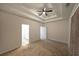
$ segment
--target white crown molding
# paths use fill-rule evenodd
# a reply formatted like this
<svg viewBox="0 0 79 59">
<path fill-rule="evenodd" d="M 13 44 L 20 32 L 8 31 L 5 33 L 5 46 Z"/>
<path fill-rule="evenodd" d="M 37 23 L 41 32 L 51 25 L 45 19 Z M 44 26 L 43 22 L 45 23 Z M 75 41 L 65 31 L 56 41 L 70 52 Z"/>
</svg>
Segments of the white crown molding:
<svg viewBox="0 0 79 59">
<path fill-rule="evenodd" d="M 70 16 L 69 19 L 72 17 L 79 6 L 79 4 L 75 4 L 75 6 L 74 6 Z"/>
<path fill-rule="evenodd" d="M 18 10 L 18 9 L 14 7 L 6 6 L 7 7 L 0 8 L 0 11 L 6 12 L 10 14 L 14 14 L 14 15 L 22 17 L 27 19 L 28 18 L 35 21 L 42 22 L 43 22 L 43 21 L 36 17 L 33 17 L 35 16 L 28 13 L 30 12 L 25 12 L 27 13 L 20 11 L 22 10 Z"/>
<path fill-rule="evenodd" d="M 56 15 L 52 15 L 52 16 L 45 18 L 46 17 L 43 18 L 41 17 L 44 21 L 55 18 L 58 16 Z"/>
<path fill-rule="evenodd" d="M 58 17 L 57 15 L 49 17 L 44 19 L 40 17 L 37 15 L 36 15 L 30 10 L 24 6 L 20 5 L 21 6 L 15 5 L 12 6 L 8 5 L 3 7 L 1 8 L 3 9 L 0 8 L 2 10 L 10 13 L 13 14 L 17 15 L 21 17 L 27 18 L 31 20 L 38 21 L 39 22 L 46 23 L 54 21 L 60 20 L 64 19 L 62 17 Z M 61 6 L 61 8 L 62 8 L 62 7 Z M 46 19 L 46 20 L 45 21 L 45 19 Z"/>
<path fill-rule="evenodd" d="M 0 8 L 1 11 L 8 12 L 8 13 L 16 15 L 21 17 L 28 18 L 32 20 L 40 22 L 45 23 L 58 20 L 59 19 L 60 21 L 60 18 L 58 18 L 47 20 L 42 20 L 40 19 L 32 13 L 30 11 L 26 10 L 26 12 L 24 11 L 22 11 L 16 7 L 12 6 L 10 6 L 6 5 L 6 7 Z M 22 9 L 24 8 L 22 7 L 21 7 Z M 50 17 L 53 18 L 53 17 L 54 16 Z"/>
<path fill-rule="evenodd" d="M 59 18 L 51 19 L 43 22 L 47 23 L 60 20 L 64 20 L 63 19 L 62 17 L 57 17 Z"/>
</svg>

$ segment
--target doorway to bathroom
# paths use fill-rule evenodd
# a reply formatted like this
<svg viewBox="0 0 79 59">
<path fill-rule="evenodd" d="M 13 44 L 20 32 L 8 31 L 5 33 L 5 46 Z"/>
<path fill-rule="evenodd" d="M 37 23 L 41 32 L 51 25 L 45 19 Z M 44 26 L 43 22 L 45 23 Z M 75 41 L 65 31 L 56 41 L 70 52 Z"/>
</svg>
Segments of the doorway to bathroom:
<svg viewBox="0 0 79 59">
<path fill-rule="evenodd" d="M 46 40 L 46 26 L 41 26 L 40 29 L 40 39 L 42 40 Z"/>
<path fill-rule="evenodd" d="M 29 44 L 29 24 L 22 24 L 22 46 L 26 46 L 24 45 Z"/>
</svg>

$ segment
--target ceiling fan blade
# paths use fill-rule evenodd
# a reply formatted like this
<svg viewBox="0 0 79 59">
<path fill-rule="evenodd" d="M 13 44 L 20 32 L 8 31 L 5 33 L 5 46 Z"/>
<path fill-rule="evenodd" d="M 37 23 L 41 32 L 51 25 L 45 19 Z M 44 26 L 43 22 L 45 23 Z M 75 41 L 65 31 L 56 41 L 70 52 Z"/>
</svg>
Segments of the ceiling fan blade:
<svg viewBox="0 0 79 59">
<path fill-rule="evenodd" d="M 52 12 L 54 10 L 46 10 L 46 12 Z"/>
<path fill-rule="evenodd" d="M 38 12 L 44 12 L 44 8 L 37 11 Z"/>
</svg>

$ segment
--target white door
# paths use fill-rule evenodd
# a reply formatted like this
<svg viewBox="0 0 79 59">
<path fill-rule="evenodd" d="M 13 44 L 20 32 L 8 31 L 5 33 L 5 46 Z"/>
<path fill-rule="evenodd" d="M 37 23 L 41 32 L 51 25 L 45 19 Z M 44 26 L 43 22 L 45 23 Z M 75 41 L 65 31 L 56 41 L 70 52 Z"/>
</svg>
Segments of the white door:
<svg viewBox="0 0 79 59">
<path fill-rule="evenodd" d="M 27 44 L 29 44 L 29 25 L 25 24 L 22 24 L 22 46 L 23 46 Z"/>
<path fill-rule="evenodd" d="M 45 26 L 41 26 L 40 29 L 40 39 L 42 40 L 46 40 L 46 27 Z"/>
</svg>

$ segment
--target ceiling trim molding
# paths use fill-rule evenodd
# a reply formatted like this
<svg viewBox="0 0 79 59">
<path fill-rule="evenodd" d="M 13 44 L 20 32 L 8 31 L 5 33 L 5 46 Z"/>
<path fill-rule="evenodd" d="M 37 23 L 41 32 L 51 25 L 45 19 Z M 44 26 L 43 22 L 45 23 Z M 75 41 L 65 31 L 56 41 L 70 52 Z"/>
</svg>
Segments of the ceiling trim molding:
<svg viewBox="0 0 79 59">
<path fill-rule="evenodd" d="M 19 10 L 17 5 L 15 8 L 14 5 L 12 8 L 17 10 L 20 11 L 19 14 L 21 12 L 22 15 L 25 14 L 24 16 L 28 16 L 27 17 L 35 19 L 37 21 L 44 21 L 39 17 L 38 17 L 34 14 L 30 11 L 32 10 L 30 10 L 24 6 L 22 5 L 21 5 Z M 22 9 L 23 9 L 23 10 L 22 11 Z"/>
<path fill-rule="evenodd" d="M 43 21 L 49 20 L 47 19 L 52 19 L 58 17 L 57 15 L 53 15 L 55 16 L 51 16 L 47 18 L 41 18 L 45 20 Z"/>
<path fill-rule="evenodd" d="M 44 20 L 38 16 L 34 14 L 35 13 L 31 11 L 33 10 L 30 10 L 23 5 L 22 4 L 22 8 L 28 10 L 26 11 L 33 15 L 37 18 L 39 18 L 41 21 L 41 19 Z"/>
<path fill-rule="evenodd" d="M 42 22 L 44 21 L 38 18 L 34 15 L 32 14 L 34 13 L 29 13 L 27 9 L 27 11 L 24 11 L 20 10 L 24 8 L 22 8 L 18 9 L 18 6 L 15 6 L 6 5 L 2 6 L 2 8 L 0 8 L 1 11 L 11 13 L 9 14 L 13 14 L 21 17 L 28 18 L 29 18 L 36 21 L 44 23 Z"/>
<path fill-rule="evenodd" d="M 55 21 L 62 20 L 64 19 L 62 17 L 58 17 L 60 18 L 51 19 L 47 21 L 45 21 L 43 22 L 47 23 Z"/>
<path fill-rule="evenodd" d="M 10 14 L 21 17 L 25 19 L 29 18 L 28 19 L 30 20 L 39 22 L 44 23 L 48 23 L 54 21 L 60 20 L 64 18 L 61 17 L 57 18 L 44 21 L 45 20 L 41 21 L 43 20 L 37 20 L 27 16 L 23 16 L 23 15 L 16 13 L 11 12 L 13 11 L 9 11 L 4 9 L 0 9 L 0 11 L 5 12 L 9 14 Z"/>
<path fill-rule="evenodd" d="M 45 22 L 37 20 L 36 20 L 30 17 L 25 16 L 14 13 L 10 12 L 6 10 L 1 10 L 0 8 L 0 11 L 6 13 L 17 16 L 21 18 L 27 19 L 38 22 L 43 23 Z"/>
<path fill-rule="evenodd" d="M 74 6 L 70 16 L 69 18 L 71 18 L 72 17 L 79 6 L 79 4 L 75 4 L 75 6 Z"/>
<path fill-rule="evenodd" d="M 1 8 L 3 9 L 0 8 L 2 10 L 5 12 L 7 12 L 14 15 L 22 17 L 26 19 L 28 18 L 28 19 L 32 20 L 43 23 L 48 23 L 54 21 L 62 20 L 64 18 L 61 16 L 56 16 L 58 15 L 49 17 L 46 19 L 45 17 L 45 19 L 40 17 L 32 12 L 32 11 L 25 7 L 26 6 L 20 5 L 18 8 L 18 5 L 12 5 L 14 6 L 7 5 L 3 5 L 5 6 Z M 61 11 L 62 10 L 62 6 L 60 6 Z M 22 9 L 23 9 L 23 10 L 22 11 Z M 71 17 L 71 16 L 70 15 L 70 17 Z"/>
<path fill-rule="evenodd" d="M 27 14 L 21 10 L 20 10 L 17 8 L 13 6 L 13 7 L 11 7 L 7 5 L 8 8 L 9 8 L 9 10 L 4 7 L 4 8 L 0 9 L 0 11 L 6 12 L 13 15 L 19 16 L 26 19 L 26 20 L 27 18 L 31 20 L 37 21 L 42 23 L 47 23 L 47 22 L 56 21 L 62 19 L 62 18 L 55 18 L 55 19 L 46 20 L 46 21 L 45 20 L 42 20 L 36 17 L 33 17 L 33 13 L 29 14 L 30 11 L 28 12 L 28 10 L 26 12 L 28 12 Z M 39 20 L 36 19 L 39 19 Z M 10 8 L 9 7 L 10 7 Z M 17 12 L 17 13 L 16 12 Z M 32 15 L 31 15 L 32 14 Z M 33 18 L 32 18 L 33 17 Z"/>
</svg>

